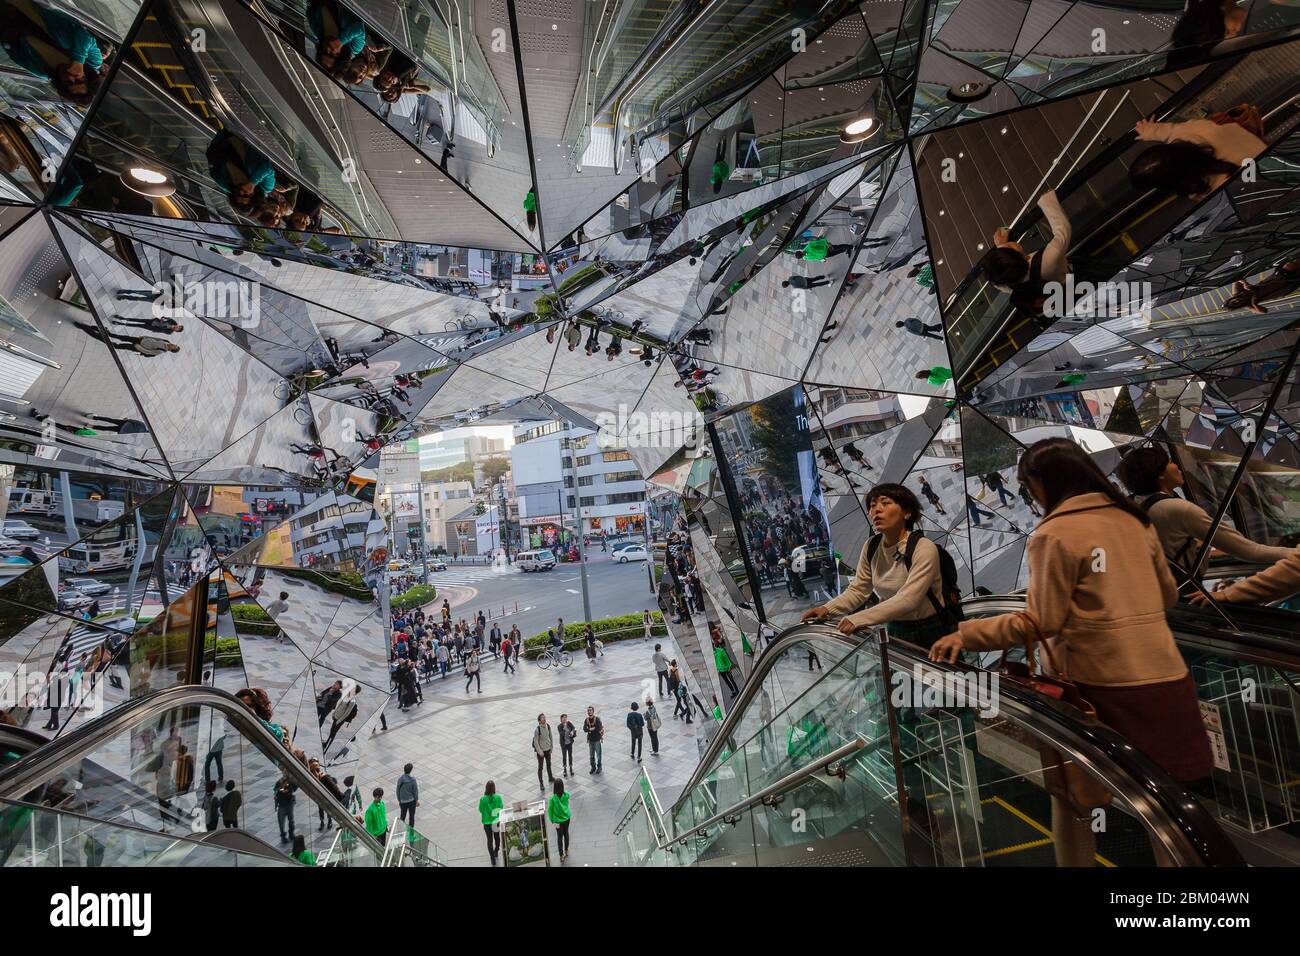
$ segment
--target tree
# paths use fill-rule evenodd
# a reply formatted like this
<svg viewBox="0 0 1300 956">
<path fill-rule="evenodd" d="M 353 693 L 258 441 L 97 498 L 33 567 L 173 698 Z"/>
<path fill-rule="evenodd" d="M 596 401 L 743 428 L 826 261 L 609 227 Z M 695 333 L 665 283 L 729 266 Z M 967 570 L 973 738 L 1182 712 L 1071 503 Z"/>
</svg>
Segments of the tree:
<svg viewBox="0 0 1300 956">
<path fill-rule="evenodd" d="M 466 461 L 442 468 L 421 473 L 421 480 L 427 482 L 474 481 L 474 468 L 471 462 Z"/>
<path fill-rule="evenodd" d="M 481 466 L 483 477 L 483 483 L 485 487 L 490 487 L 496 484 L 505 474 L 511 470 L 511 461 L 506 458 L 492 458 L 484 461 Z"/>
</svg>

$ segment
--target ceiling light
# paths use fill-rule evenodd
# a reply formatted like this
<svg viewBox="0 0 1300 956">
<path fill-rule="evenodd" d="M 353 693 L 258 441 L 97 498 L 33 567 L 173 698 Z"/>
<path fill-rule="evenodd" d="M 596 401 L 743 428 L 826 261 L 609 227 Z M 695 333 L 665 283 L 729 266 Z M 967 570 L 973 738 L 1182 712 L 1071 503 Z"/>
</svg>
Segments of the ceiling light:
<svg viewBox="0 0 1300 956">
<path fill-rule="evenodd" d="M 418 164 L 422 163 L 422 160 L 419 158 L 415 158 L 414 161 L 417 165 Z"/>
<path fill-rule="evenodd" d="M 176 185 L 164 172 L 147 167 L 132 167 L 120 174 L 119 179 L 126 187 L 139 194 L 153 198 L 166 198 L 172 196 L 176 191 Z"/>
<path fill-rule="evenodd" d="M 551 27 L 552 30 L 558 30 L 558 24 L 552 24 Z"/>
<path fill-rule="evenodd" d="M 1006 126 L 1002 127 L 1000 131 L 1001 135 L 1005 135 L 1007 133 L 1008 129 Z"/>
<path fill-rule="evenodd" d="M 952 85 L 947 92 L 947 97 L 950 101 L 960 103 L 970 103 L 981 99 L 988 95 L 992 88 L 989 83 L 980 81 L 967 81 Z"/>
<path fill-rule="evenodd" d="M 977 250 L 978 250 L 982 251 L 985 247 L 984 243 L 980 242 L 977 246 Z"/>
<path fill-rule="evenodd" d="M 878 128 L 875 118 L 871 116 L 863 116 L 848 123 L 842 130 L 840 136 L 840 142 L 847 144 L 856 144 L 864 141 L 874 134 Z"/>
</svg>

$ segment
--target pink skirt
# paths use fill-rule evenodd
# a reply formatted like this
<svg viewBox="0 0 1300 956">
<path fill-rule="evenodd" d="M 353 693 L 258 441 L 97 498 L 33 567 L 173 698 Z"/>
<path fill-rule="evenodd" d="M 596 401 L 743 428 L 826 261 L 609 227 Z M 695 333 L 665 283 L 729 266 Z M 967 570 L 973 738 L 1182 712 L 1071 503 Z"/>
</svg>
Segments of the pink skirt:
<svg viewBox="0 0 1300 956">
<path fill-rule="evenodd" d="M 1179 782 L 1187 783 L 1208 777 L 1213 769 L 1213 759 L 1209 740 L 1200 711 L 1195 685 L 1190 673 L 1176 680 L 1135 686 L 1101 686 L 1078 683 L 1079 693 L 1095 707 L 1098 719 L 1120 734 Z"/>
</svg>

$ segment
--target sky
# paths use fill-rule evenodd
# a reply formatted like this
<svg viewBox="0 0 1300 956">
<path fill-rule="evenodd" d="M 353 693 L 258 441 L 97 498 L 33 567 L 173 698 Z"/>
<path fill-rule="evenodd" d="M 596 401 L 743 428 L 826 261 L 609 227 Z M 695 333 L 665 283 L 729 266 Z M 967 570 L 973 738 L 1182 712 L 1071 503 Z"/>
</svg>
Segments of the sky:
<svg viewBox="0 0 1300 956">
<path fill-rule="evenodd" d="M 433 432 L 420 436 L 421 442 L 432 442 L 443 441 L 475 435 L 495 439 L 504 439 L 506 449 L 510 448 L 514 444 L 513 437 L 513 425 L 477 425 L 457 428 L 439 432 Z"/>
</svg>

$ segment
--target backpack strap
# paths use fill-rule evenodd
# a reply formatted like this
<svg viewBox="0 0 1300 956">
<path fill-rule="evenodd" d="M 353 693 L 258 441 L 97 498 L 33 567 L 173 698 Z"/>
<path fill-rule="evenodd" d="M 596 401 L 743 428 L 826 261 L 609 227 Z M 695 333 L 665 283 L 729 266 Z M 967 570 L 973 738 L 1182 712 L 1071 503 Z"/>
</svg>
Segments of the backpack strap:
<svg viewBox="0 0 1300 956">
<path fill-rule="evenodd" d="M 870 538 L 868 543 L 867 558 L 869 564 L 873 561 L 875 556 L 878 551 L 884 536 L 880 533 L 876 533 Z"/>
<path fill-rule="evenodd" d="M 920 539 L 926 537 L 920 529 L 910 531 L 903 555 L 904 564 L 910 574 L 913 556 Z M 943 616 L 946 612 L 946 607 L 934 594 L 931 588 L 927 587 L 925 593 L 938 615 Z M 941 590 L 942 588 L 942 568 L 941 573 Z"/>
</svg>

